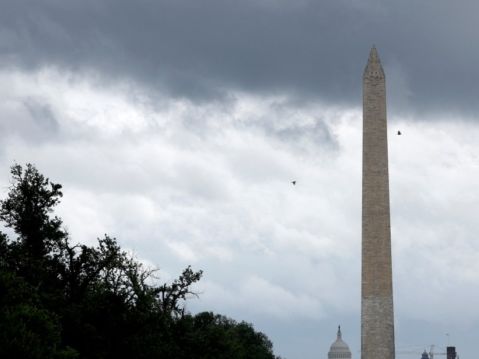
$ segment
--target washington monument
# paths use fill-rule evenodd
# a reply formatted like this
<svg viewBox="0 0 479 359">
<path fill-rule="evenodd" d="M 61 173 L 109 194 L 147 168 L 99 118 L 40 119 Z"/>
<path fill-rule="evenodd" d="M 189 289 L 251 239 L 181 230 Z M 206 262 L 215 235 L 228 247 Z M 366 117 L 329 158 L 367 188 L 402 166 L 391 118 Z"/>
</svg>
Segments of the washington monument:
<svg viewBox="0 0 479 359">
<path fill-rule="evenodd" d="M 385 75 L 376 48 L 372 47 L 363 77 L 363 141 L 362 196 L 362 260 L 361 355 L 361 359 L 394 359 L 395 355 L 391 249 L 390 218 L 388 164 L 387 126 L 385 80 Z"/>
</svg>

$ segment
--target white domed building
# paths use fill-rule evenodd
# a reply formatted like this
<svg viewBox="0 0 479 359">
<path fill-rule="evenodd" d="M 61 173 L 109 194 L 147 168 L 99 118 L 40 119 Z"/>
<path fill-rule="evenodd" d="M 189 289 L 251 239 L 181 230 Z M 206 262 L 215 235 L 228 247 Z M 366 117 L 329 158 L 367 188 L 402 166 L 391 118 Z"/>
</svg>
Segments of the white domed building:
<svg viewBox="0 0 479 359">
<path fill-rule="evenodd" d="M 352 355 L 348 345 L 342 340 L 342 335 L 340 325 L 338 328 L 337 337 L 336 341 L 331 345 L 330 350 L 328 353 L 328 359 L 351 359 Z"/>
</svg>

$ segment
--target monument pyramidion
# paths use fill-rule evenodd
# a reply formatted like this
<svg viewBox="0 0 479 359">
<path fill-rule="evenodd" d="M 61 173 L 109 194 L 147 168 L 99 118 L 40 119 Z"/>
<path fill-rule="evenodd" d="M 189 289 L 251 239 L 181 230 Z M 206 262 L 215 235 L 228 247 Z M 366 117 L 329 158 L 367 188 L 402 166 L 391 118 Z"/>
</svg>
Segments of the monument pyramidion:
<svg viewBox="0 0 479 359">
<path fill-rule="evenodd" d="M 363 76 L 363 156 L 362 179 L 362 276 L 361 299 L 361 359 L 395 359 L 392 272 L 390 217 L 387 127 L 385 74 L 378 55 L 377 50 L 374 46 L 370 52 L 369 58 Z"/>
</svg>

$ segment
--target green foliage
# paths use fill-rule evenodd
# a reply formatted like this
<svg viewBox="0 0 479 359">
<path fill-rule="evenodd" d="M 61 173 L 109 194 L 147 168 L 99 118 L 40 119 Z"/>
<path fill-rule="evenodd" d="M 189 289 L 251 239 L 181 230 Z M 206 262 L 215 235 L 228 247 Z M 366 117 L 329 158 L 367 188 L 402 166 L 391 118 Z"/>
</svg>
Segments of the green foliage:
<svg viewBox="0 0 479 359">
<path fill-rule="evenodd" d="M 264 334 L 256 332 L 250 324 L 236 322 L 226 317 L 207 312 L 193 316 L 185 311 L 185 301 L 196 295 L 191 286 L 202 278 L 202 271 L 194 271 L 189 265 L 173 283 L 155 284 L 156 270 L 146 268 L 122 250 L 115 238 L 107 236 L 99 239 L 96 247 L 79 244 L 72 245 L 68 234 L 62 227 L 62 220 L 52 214 L 62 195 L 61 185 L 52 183 L 29 164 L 24 168 L 17 164 L 11 168 L 12 182 L 6 198 L 0 202 L 0 219 L 6 227 L 12 228 L 17 237 L 12 239 L 0 232 L 0 358 L 53 359 L 165 358 L 178 359 L 187 358 L 210 359 L 274 359 L 271 343 Z"/>
<path fill-rule="evenodd" d="M 210 312 L 202 312 L 191 318 L 192 328 L 189 338 L 190 344 L 188 347 L 192 349 L 184 358 L 193 356 L 200 359 L 219 359 L 223 358 L 254 359 L 265 359 L 274 358 L 272 351 L 272 344 L 266 336 L 262 333 L 255 332 L 253 328 L 250 324 L 244 322 L 238 323 L 231 319 L 224 316 L 214 314 Z"/>
<path fill-rule="evenodd" d="M 4 222 L 7 227 L 13 228 L 18 235 L 22 242 L 23 248 L 27 253 L 35 258 L 40 258 L 48 252 L 53 243 L 65 237 L 65 233 L 61 229 L 61 220 L 57 217 L 50 218 L 53 207 L 58 204 L 62 196 L 61 185 L 52 183 L 48 179 L 41 175 L 33 165 L 28 164 L 25 170 L 18 164 L 11 168 L 12 179 L 13 183 L 6 199 L 1 201 L 0 210 L 0 220 Z"/>
</svg>

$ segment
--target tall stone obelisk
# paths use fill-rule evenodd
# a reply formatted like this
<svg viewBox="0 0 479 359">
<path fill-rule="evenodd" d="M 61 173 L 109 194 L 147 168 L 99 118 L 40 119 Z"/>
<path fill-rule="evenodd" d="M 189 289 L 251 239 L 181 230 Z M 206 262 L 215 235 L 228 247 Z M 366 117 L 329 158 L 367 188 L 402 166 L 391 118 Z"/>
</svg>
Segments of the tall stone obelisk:
<svg viewBox="0 0 479 359">
<path fill-rule="evenodd" d="M 363 167 L 362 198 L 362 293 L 361 324 L 361 359 L 394 359 L 395 355 L 391 249 L 390 218 L 388 164 L 387 126 L 385 76 L 376 48 L 372 47 L 363 77 Z"/>
</svg>

